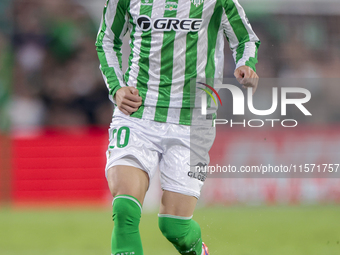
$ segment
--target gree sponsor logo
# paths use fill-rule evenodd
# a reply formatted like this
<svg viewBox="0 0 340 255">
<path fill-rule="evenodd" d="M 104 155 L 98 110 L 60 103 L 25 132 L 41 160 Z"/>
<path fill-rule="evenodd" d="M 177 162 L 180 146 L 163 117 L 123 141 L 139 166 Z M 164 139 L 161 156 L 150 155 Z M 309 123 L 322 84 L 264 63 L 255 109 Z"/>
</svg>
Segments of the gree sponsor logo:
<svg viewBox="0 0 340 255">
<path fill-rule="evenodd" d="M 201 19 L 188 19 L 166 18 L 162 18 L 152 19 L 146 15 L 142 15 L 138 17 L 137 22 L 138 28 L 142 30 L 143 31 L 148 31 L 151 29 L 159 31 L 187 31 L 185 32 L 193 31 L 191 32 L 199 31 L 201 27 L 203 20 Z"/>
</svg>

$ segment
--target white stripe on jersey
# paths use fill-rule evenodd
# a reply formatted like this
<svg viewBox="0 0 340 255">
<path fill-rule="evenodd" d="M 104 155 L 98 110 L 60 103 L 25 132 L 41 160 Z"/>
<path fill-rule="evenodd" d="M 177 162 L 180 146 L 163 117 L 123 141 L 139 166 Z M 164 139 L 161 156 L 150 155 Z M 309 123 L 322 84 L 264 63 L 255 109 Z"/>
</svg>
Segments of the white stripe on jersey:
<svg viewBox="0 0 340 255">
<path fill-rule="evenodd" d="M 157 105 L 157 101 L 159 93 L 158 92 L 160 80 L 161 56 L 161 51 L 163 43 L 163 39 L 164 33 L 160 33 L 154 30 L 151 30 L 151 44 L 149 58 L 149 68 L 148 72 L 149 76 L 149 79 L 147 83 L 147 90 L 146 97 L 144 103 L 145 107 L 143 113 L 143 118 L 150 119 L 154 119 L 156 109 L 155 105 Z M 165 0 L 158 0 L 153 2 L 151 17 L 152 20 L 158 17 L 163 17 L 164 15 Z M 155 11 L 156 10 L 162 10 L 162 13 Z"/>
<path fill-rule="evenodd" d="M 218 32 L 215 49 L 215 54 L 214 58 L 215 66 L 215 75 L 214 73 L 215 81 L 213 82 L 217 82 L 217 79 L 222 79 L 223 75 L 224 65 L 224 33 L 222 25 L 220 25 Z"/>
<path fill-rule="evenodd" d="M 229 40 L 229 46 L 233 53 L 233 57 L 235 62 L 236 62 L 236 53 L 237 55 L 236 49 L 239 43 L 239 42 L 236 35 L 231 26 L 227 16 L 225 12 L 225 10 L 223 7 L 222 20 L 221 22 L 225 33 Z"/>
<path fill-rule="evenodd" d="M 198 32 L 197 55 L 197 81 L 204 82 L 210 82 L 206 80 L 206 73 L 205 71 L 207 63 L 208 39 L 207 41 L 208 35 L 208 30 L 209 22 L 204 22 L 204 27 Z M 201 114 L 201 96 L 195 96 L 195 107 L 192 112 L 192 125 L 196 125 L 199 124 L 204 123 L 205 116 Z M 215 8 L 216 1 L 204 1 L 203 4 L 204 4 L 202 12 L 202 20 L 210 20 Z M 196 89 L 196 93 L 202 94 L 206 92 Z M 216 39 L 219 41 L 219 38 Z"/>
<path fill-rule="evenodd" d="M 132 64 L 130 65 L 129 78 L 128 82 L 129 86 L 137 87 L 137 79 L 139 71 L 139 63 L 140 55 L 141 41 L 142 41 L 141 37 L 142 31 L 136 31 L 134 35 L 134 46 L 131 53 L 133 54 L 132 61 L 131 59 Z M 137 17 L 139 16 L 140 8 L 141 1 L 130 1 L 130 12 L 132 16 L 133 17 Z M 130 33 L 132 32 L 131 30 Z"/>
<path fill-rule="evenodd" d="M 207 63 L 208 40 L 208 30 L 209 22 L 203 22 L 202 27 L 198 32 L 197 53 L 197 79 L 205 79 L 205 70 Z M 202 18 L 204 20 L 210 20 L 210 19 L 213 14 L 216 3 L 216 1 L 204 1 L 203 3 Z"/>
<path fill-rule="evenodd" d="M 205 71 L 207 63 L 208 39 L 207 41 L 208 35 L 208 30 L 209 22 L 204 22 L 204 27 L 198 32 L 197 53 L 197 81 L 203 82 L 207 82 L 206 79 L 206 75 Z M 203 6 L 202 17 L 203 20 L 210 20 L 210 19 L 213 14 L 215 8 L 216 2 L 217 1 L 213 1 L 211 2 L 206 1 L 202 3 L 205 5 Z M 201 98 L 202 97 L 198 96 L 195 99 L 195 108 L 200 108 L 201 104 Z M 196 92 L 201 93 L 206 93 L 200 90 L 196 90 Z M 195 116 L 193 116 L 194 120 Z M 193 115 L 195 112 L 194 110 Z"/>
<path fill-rule="evenodd" d="M 178 123 L 180 119 L 180 115 L 182 106 L 184 82 L 185 80 L 186 59 L 185 48 L 187 35 L 184 36 L 180 33 L 176 33 L 174 45 L 173 63 L 176 63 L 173 68 L 172 81 L 173 85 L 171 87 L 170 102 L 167 119 L 171 119 L 171 123 L 172 122 Z M 184 19 L 190 16 L 190 12 L 191 2 L 186 0 L 178 0 L 177 14 L 176 17 L 180 19 Z"/>
</svg>

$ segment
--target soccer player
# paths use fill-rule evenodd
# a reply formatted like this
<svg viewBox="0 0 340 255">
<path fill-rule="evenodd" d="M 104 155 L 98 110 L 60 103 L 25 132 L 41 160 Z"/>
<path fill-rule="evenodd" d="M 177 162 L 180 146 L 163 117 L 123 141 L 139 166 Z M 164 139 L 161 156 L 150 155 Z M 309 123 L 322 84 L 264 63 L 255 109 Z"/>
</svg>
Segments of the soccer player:
<svg viewBox="0 0 340 255">
<path fill-rule="evenodd" d="M 107 153 L 106 177 L 113 197 L 113 216 L 114 226 L 112 234 L 111 251 L 112 255 L 143 255 L 143 250 L 139 230 L 139 225 L 144 198 L 153 175 L 159 168 L 162 188 L 163 192 L 159 215 L 159 227 L 164 236 L 173 244 L 180 254 L 208 255 L 208 251 L 201 238 L 200 225 L 192 219 L 195 206 L 205 179 L 205 174 L 195 171 L 195 166 L 206 166 L 209 162 L 209 152 L 215 137 L 215 129 L 212 125 L 212 120 L 201 114 L 200 104 L 201 94 L 205 91 L 195 88 L 195 80 L 203 81 L 213 87 L 213 79 L 222 79 L 224 59 L 224 35 L 227 38 L 236 63 L 235 76 L 244 87 L 252 87 L 255 92 L 258 77 L 255 70 L 259 40 L 253 31 L 243 10 L 237 0 L 107 0 L 97 38 L 96 45 L 100 63 L 100 68 L 109 91 L 109 96 L 115 105 L 113 117 L 109 132 L 109 147 Z M 123 37 L 129 31 L 131 52 L 126 73 L 122 73 L 122 59 L 121 49 Z"/>
</svg>

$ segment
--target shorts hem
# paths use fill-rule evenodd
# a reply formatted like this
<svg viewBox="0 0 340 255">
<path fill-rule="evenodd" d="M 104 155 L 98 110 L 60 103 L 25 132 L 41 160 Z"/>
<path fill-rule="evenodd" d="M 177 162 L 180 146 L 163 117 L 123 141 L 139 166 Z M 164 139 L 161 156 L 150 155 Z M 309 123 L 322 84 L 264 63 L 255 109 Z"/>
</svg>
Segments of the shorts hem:
<svg viewBox="0 0 340 255">
<path fill-rule="evenodd" d="M 164 190 L 172 192 L 178 193 L 189 196 L 192 196 L 198 199 L 200 198 L 200 192 L 196 192 L 191 190 L 179 188 L 169 187 L 162 187 L 162 190 Z"/>
<path fill-rule="evenodd" d="M 130 166 L 140 169 L 148 174 L 149 180 L 149 187 L 152 177 L 150 171 L 148 171 L 144 164 L 141 162 L 136 158 L 134 159 L 138 160 L 139 164 L 137 163 L 134 164 L 130 162 L 124 161 L 124 157 L 128 156 L 130 155 L 125 155 L 118 158 L 113 159 L 107 162 L 107 164 L 105 168 L 105 176 L 107 180 L 107 172 L 111 167 L 119 165 Z"/>
</svg>

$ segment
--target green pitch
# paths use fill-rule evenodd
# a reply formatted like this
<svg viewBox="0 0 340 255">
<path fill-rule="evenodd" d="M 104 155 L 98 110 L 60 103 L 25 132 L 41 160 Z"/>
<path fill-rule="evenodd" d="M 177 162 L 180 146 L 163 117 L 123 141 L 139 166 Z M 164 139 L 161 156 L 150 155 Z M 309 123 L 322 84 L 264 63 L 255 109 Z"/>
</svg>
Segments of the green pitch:
<svg viewBox="0 0 340 255">
<path fill-rule="evenodd" d="M 202 228 L 203 239 L 209 247 L 211 255 L 331 255 L 340 255 L 340 206 L 309 206 L 307 207 L 246 207 L 212 208 L 197 209 L 194 219 L 200 223 Z M 0 255 L 110 255 L 110 237 L 112 225 L 110 208 L 105 209 L 74 209 L 42 210 L 9 210 L 0 209 Z M 157 225 L 157 213 L 146 213 L 142 215 L 141 230 L 145 255 L 173 255 L 177 254 L 174 248 L 162 237 Z"/>
</svg>

